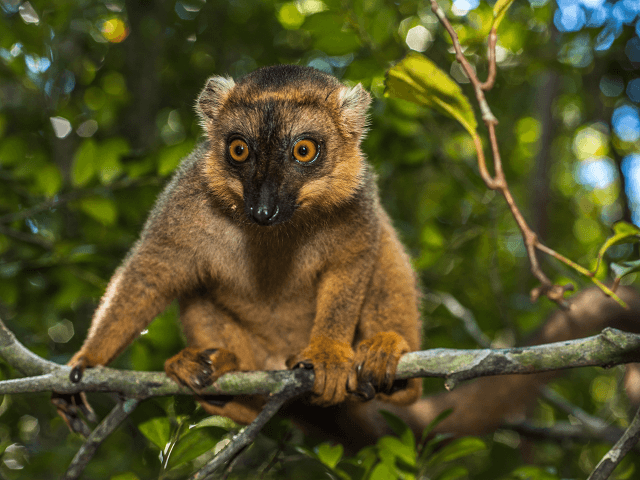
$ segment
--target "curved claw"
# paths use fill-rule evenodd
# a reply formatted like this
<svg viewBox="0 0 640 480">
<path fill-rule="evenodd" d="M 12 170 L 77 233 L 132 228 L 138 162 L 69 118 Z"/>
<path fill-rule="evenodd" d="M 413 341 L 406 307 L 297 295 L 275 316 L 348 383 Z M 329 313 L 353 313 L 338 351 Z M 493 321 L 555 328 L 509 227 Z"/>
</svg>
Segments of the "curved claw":
<svg viewBox="0 0 640 480">
<path fill-rule="evenodd" d="M 225 373 L 238 370 L 239 365 L 236 355 L 232 352 L 223 348 L 213 348 L 202 350 L 195 347 L 187 347 L 176 355 L 165 362 L 165 371 L 169 377 L 178 383 L 192 389 L 196 392 L 200 392 L 209 386 Z"/>
<path fill-rule="evenodd" d="M 85 422 L 80 417 L 80 413 L 87 420 L 94 423 L 97 422 L 97 418 L 93 410 L 87 400 L 84 392 L 72 394 L 61 394 L 53 391 L 51 401 L 56 408 L 58 413 L 63 419 L 71 431 L 78 433 L 85 437 L 90 436 L 91 430 Z"/>
<path fill-rule="evenodd" d="M 302 369 L 311 370 L 313 369 L 313 365 L 311 362 L 305 361 L 300 361 L 293 366 L 292 369 Z"/>
<path fill-rule="evenodd" d="M 80 382 L 82 378 L 83 374 L 83 370 L 80 366 L 76 366 L 71 370 L 69 378 L 71 382 L 76 383 Z"/>
<path fill-rule="evenodd" d="M 376 390 L 371 382 L 359 382 L 356 391 L 354 392 L 361 400 L 367 401 L 373 399 L 376 393 Z"/>
<path fill-rule="evenodd" d="M 84 372 L 88 365 L 86 358 L 82 356 L 76 359 L 74 363 L 72 358 L 73 366 L 70 373 L 69 378 L 72 383 L 77 383 L 81 381 Z"/>
</svg>

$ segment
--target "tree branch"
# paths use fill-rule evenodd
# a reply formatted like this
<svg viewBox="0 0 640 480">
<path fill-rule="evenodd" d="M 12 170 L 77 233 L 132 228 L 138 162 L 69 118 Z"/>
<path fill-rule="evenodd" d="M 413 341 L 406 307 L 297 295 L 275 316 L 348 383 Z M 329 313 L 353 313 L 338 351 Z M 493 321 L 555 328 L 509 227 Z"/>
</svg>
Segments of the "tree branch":
<svg viewBox="0 0 640 480">
<path fill-rule="evenodd" d="M 397 379 L 419 377 L 439 377 L 445 379 L 445 387 L 450 390 L 463 381 L 484 376 L 533 373 L 587 366 L 609 367 L 614 365 L 640 361 L 640 336 L 612 328 L 605 328 L 600 334 L 586 338 L 521 348 L 464 350 L 443 348 L 409 353 L 402 357 L 397 368 Z M 130 400 L 119 403 L 94 431 L 73 460 L 66 477 L 70 479 L 78 477 L 100 444 L 135 407 L 139 401 L 153 396 L 194 395 L 193 391 L 172 381 L 162 372 L 141 372 L 125 371 L 102 367 L 88 369 L 80 383 L 72 383 L 69 379 L 70 368 L 42 359 L 25 348 L 0 320 L 0 355 L 9 365 L 28 377 L 0 382 L 0 394 L 54 391 L 67 394 L 88 391 L 115 392 Z M 201 394 L 223 395 L 260 394 L 269 396 L 269 401 L 256 420 L 233 439 L 227 447 L 192 478 L 202 478 L 230 460 L 255 439 L 256 435 L 285 402 L 311 390 L 314 380 L 313 370 L 298 369 L 290 371 L 273 371 L 239 372 L 222 376 Z M 625 433 L 626 443 L 603 460 L 608 465 L 627 451 L 622 449 L 640 434 L 630 429 Z M 636 419 L 632 425 L 640 424 Z"/>
<path fill-rule="evenodd" d="M 640 336 L 612 328 L 606 328 L 600 334 L 587 338 L 527 347 L 504 349 L 483 349 L 469 350 L 441 348 L 409 353 L 402 357 L 397 368 L 396 378 L 403 379 L 418 377 L 437 377 L 446 379 L 445 387 L 450 390 L 463 381 L 486 376 L 499 375 L 533 373 L 588 366 L 610 367 L 615 365 L 640 361 Z M 45 392 L 52 391 L 68 394 L 82 392 L 114 392 L 129 398 L 143 399 L 155 396 L 184 395 L 194 395 L 193 391 L 172 381 L 162 372 L 144 372 L 126 371 L 103 367 L 88 369 L 79 383 L 69 382 L 69 367 L 46 361 L 26 349 L 0 321 L 0 355 L 7 363 L 30 377 L 0 381 L 0 394 Z M 224 375 L 201 393 L 206 395 L 276 394 L 297 389 L 303 384 L 313 384 L 313 370 L 298 370 L 239 372 Z"/>
<path fill-rule="evenodd" d="M 163 183 L 164 179 L 156 177 L 147 177 L 135 179 L 128 178 L 120 180 L 107 185 L 86 189 L 74 190 L 64 194 L 56 195 L 53 199 L 44 201 L 44 202 L 17 212 L 13 212 L 0 216 L 0 224 L 5 224 L 31 217 L 37 214 L 63 205 L 69 202 L 91 195 L 102 194 L 106 191 L 113 191 L 126 188 L 150 185 L 159 185 Z M 23 241 L 29 241 L 24 237 Z"/>
<path fill-rule="evenodd" d="M 511 430 L 521 435 L 531 439 L 542 440 L 547 440 L 557 442 L 564 442 L 568 440 L 585 443 L 595 440 L 614 444 L 624 433 L 624 429 L 610 425 L 603 429 L 595 431 L 582 425 L 574 425 L 567 422 L 557 422 L 553 426 L 545 427 L 534 425 L 526 421 L 513 424 L 505 424 L 502 428 Z"/>
<path fill-rule="evenodd" d="M 589 476 L 587 480 L 607 480 L 611 474 L 625 456 L 637 443 L 640 438 L 640 408 L 625 433 L 605 456 L 601 460 Z"/>
<path fill-rule="evenodd" d="M 139 403 L 139 400 L 133 399 L 129 399 L 119 402 L 103 420 L 93 431 L 79 450 L 74 457 L 62 480 L 74 480 L 80 477 L 80 476 L 94 455 L 99 446 L 120 424 L 124 420 L 130 415 Z"/>
<path fill-rule="evenodd" d="M 195 480 L 204 478 L 229 462 L 235 457 L 247 446 L 254 441 L 258 434 L 264 426 L 280 409 L 286 401 L 303 393 L 311 388 L 314 383 L 310 382 L 299 387 L 286 389 L 277 394 L 273 395 L 263 408 L 261 412 L 251 424 L 241 430 L 224 449 L 217 454 L 214 458 L 191 477 L 191 480 Z"/>
</svg>

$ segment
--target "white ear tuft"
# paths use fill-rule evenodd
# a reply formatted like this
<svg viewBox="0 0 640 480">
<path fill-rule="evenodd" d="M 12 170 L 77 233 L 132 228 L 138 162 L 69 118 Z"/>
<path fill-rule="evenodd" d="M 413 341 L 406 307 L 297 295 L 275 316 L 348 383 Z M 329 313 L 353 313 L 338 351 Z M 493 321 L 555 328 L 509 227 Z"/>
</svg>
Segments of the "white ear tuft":
<svg viewBox="0 0 640 480">
<path fill-rule="evenodd" d="M 235 81 L 230 77 L 213 76 L 209 78 L 197 101 L 196 110 L 203 120 L 203 122 L 215 118 L 224 101 L 235 85 Z"/>
<path fill-rule="evenodd" d="M 361 84 L 358 84 L 351 88 L 346 87 L 339 93 L 339 99 L 342 108 L 352 110 L 366 110 L 368 107 L 371 101 L 369 93 L 363 88 Z"/>
<path fill-rule="evenodd" d="M 367 110 L 371 102 L 371 98 L 368 92 L 363 88 L 361 84 L 358 84 L 352 88 L 345 87 L 339 92 L 338 99 L 339 104 L 342 110 L 342 115 L 344 124 L 349 134 L 362 138 L 366 132 L 368 123 Z"/>
</svg>

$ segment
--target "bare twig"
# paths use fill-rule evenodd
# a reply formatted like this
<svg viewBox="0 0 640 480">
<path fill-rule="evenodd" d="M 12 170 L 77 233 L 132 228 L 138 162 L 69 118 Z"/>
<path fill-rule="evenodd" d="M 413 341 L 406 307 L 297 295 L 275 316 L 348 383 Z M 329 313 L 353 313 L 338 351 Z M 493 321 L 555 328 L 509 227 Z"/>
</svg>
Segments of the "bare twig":
<svg viewBox="0 0 640 480">
<path fill-rule="evenodd" d="M 46 374 L 57 370 L 62 367 L 58 364 L 44 359 L 34 354 L 18 341 L 15 336 L 5 325 L 0 318 L 0 357 L 4 359 L 6 363 L 13 367 L 24 375 L 32 376 Z"/>
<path fill-rule="evenodd" d="M 43 248 L 46 250 L 51 250 L 53 246 L 53 243 L 37 235 L 34 235 L 22 232 L 0 225 L 0 234 L 8 236 L 13 238 L 21 242 L 33 244 Z"/>
<path fill-rule="evenodd" d="M 530 422 L 524 421 L 519 423 L 503 425 L 503 429 L 511 430 L 530 439 L 547 440 L 558 442 L 563 442 L 568 440 L 577 442 L 586 443 L 596 440 L 606 442 L 612 444 L 619 440 L 624 433 L 623 429 L 612 425 L 608 425 L 602 430 L 595 431 L 587 428 L 583 425 L 574 425 L 567 422 L 557 422 L 553 425 L 548 427 L 543 427 L 531 424 Z"/>
<path fill-rule="evenodd" d="M 303 391 L 294 389 L 295 390 L 284 391 L 277 394 L 273 395 L 253 422 L 249 425 L 241 430 L 223 450 L 218 453 L 213 459 L 191 477 L 192 480 L 202 479 L 209 475 L 230 461 L 237 455 L 247 446 L 254 441 L 258 434 L 267 422 L 270 419 L 275 415 L 286 401 L 304 392 Z"/>
<path fill-rule="evenodd" d="M 609 367 L 617 364 L 636 362 L 640 357 L 640 335 L 631 334 L 607 327 L 601 334 L 587 338 L 521 348 L 464 350 L 448 349 L 437 349 L 408 353 L 401 358 L 397 372 L 397 378 L 403 379 L 415 377 L 441 377 L 446 379 L 445 385 L 446 389 L 453 389 L 460 382 L 485 376 L 515 374 L 536 373 L 585 366 L 602 366 Z"/>
<path fill-rule="evenodd" d="M 475 317 L 471 311 L 465 307 L 451 294 L 444 292 L 435 292 L 434 295 L 447 310 L 454 316 L 462 321 L 466 331 L 476 342 L 480 346 L 484 348 L 489 348 L 491 345 L 491 340 L 486 336 L 477 323 Z"/>
<path fill-rule="evenodd" d="M 157 177 L 143 178 L 133 179 L 129 178 L 114 182 L 109 185 L 86 189 L 76 190 L 63 194 L 57 196 L 32 207 L 16 212 L 6 214 L 0 217 L 0 224 L 5 224 L 31 217 L 41 212 L 56 208 L 67 203 L 84 197 L 103 193 L 106 191 L 112 191 L 125 188 L 147 185 L 159 185 L 165 180 Z"/>
<path fill-rule="evenodd" d="M 571 403 L 555 391 L 548 387 L 541 388 L 541 396 L 557 408 L 574 417 L 581 422 L 586 430 L 594 432 L 604 431 L 610 426 L 607 422 L 600 418 L 589 414 L 579 407 Z M 616 440 L 621 437 L 619 435 Z"/>
<path fill-rule="evenodd" d="M 589 476 L 587 480 L 607 480 L 611 474 L 625 456 L 637 443 L 640 438 L 640 408 L 628 428 L 623 435 L 610 450 L 601 460 Z"/>
<path fill-rule="evenodd" d="M 118 402 L 112 410 L 93 431 L 79 450 L 74 457 L 63 478 L 65 480 L 74 480 L 80 477 L 80 476 L 94 455 L 97 449 L 100 445 L 120 424 L 125 419 L 131 414 L 138 404 L 140 400 L 132 399 L 128 399 L 123 401 Z"/>
<path fill-rule="evenodd" d="M 491 30 L 489 35 L 488 48 L 488 56 L 489 68 L 487 80 L 481 84 L 481 88 L 486 91 L 490 90 L 493 88 L 495 81 L 497 72 L 496 63 L 496 56 L 497 34 L 497 27 L 494 26 Z"/>
<path fill-rule="evenodd" d="M 596 279 L 593 273 L 542 244 L 534 231 L 530 228 L 516 204 L 508 185 L 504 173 L 495 128 L 499 121 L 493 114 L 483 92 L 489 90 L 494 86 L 496 75 L 496 63 L 495 52 L 497 40 L 497 32 L 494 26 L 490 32 L 488 53 L 489 71 L 487 81 L 482 83 L 464 54 L 457 35 L 445 13 L 435 0 L 430 0 L 432 10 L 447 31 L 452 41 L 456 57 L 470 81 L 473 87 L 483 120 L 487 128 L 492 152 L 495 175 L 491 175 L 488 170 L 481 140 L 477 134 L 472 135 L 478 158 L 478 166 L 481 177 L 489 189 L 498 190 L 503 196 L 514 218 L 523 238 L 530 263 L 532 274 L 541 284 L 530 292 L 532 301 L 537 300 L 543 294 L 563 308 L 568 308 L 568 304 L 564 299 L 565 292 L 573 289 L 572 285 L 555 285 L 542 270 L 537 257 L 536 250 L 549 254 L 591 279 L 606 295 L 611 297 L 624 307 L 627 305 L 610 289 Z"/>
</svg>

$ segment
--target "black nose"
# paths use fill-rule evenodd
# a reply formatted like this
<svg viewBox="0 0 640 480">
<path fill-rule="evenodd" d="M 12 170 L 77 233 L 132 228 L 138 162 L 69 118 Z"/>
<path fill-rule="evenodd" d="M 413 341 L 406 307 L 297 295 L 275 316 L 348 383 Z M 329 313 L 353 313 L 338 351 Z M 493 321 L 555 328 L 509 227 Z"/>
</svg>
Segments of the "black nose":
<svg viewBox="0 0 640 480">
<path fill-rule="evenodd" d="M 270 225 L 275 221 L 278 214 L 279 210 L 278 206 L 270 206 L 263 204 L 256 207 L 257 208 L 251 207 L 251 215 L 253 220 L 257 223 L 261 225 Z"/>
</svg>

